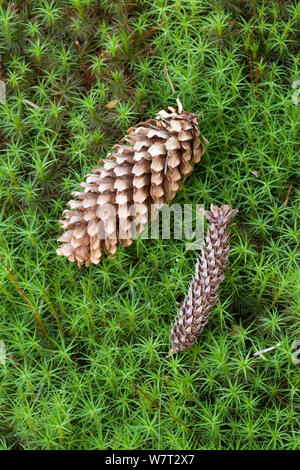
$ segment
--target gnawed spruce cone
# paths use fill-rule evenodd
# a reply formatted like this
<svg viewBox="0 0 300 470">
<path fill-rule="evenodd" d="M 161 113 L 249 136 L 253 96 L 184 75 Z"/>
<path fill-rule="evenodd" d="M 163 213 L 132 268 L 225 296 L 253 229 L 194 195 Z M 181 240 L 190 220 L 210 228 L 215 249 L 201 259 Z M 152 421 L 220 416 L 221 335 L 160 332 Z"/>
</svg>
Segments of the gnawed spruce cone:
<svg viewBox="0 0 300 470">
<path fill-rule="evenodd" d="M 194 344 L 208 321 L 210 312 L 217 300 L 219 287 L 224 278 L 224 274 L 228 260 L 230 235 L 227 229 L 232 219 L 238 211 L 237 209 L 233 210 L 230 205 L 222 205 L 220 208 L 215 205 L 211 205 L 211 211 L 204 211 L 205 216 L 211 224 L 207 231 L 205 246 L 201 251 L 201 256 L 198 257 L 195 270 L 195 275 L 189 286 L 188 292 L 181 307 L 177 318 L 172 326 L 171 333 L 171 354 L 183 351 Z"/>
<path fill-rule="evenodd" d="M 64 220 L 60 221 L 65 231 L 58 241 L 62 242 L 56 254 L 65 256 L 72 262 L 77 261 L 79 268 L 83 263 L 87 266 L 99 263 L 104 252 L 111 254 L 115 253 L 118 244 L 129 246 L 132 242 L 133 231 L 141 232 L 147 223 L 151 204 L 155 204 L 158 209 L 165 202 L 170 202 L 175 196 L 185 178 L 192 172 L 195 163 L 198 163 L 205 150 L 203 142 L 208 143 L 197 129 L 198 116 L 182 110 L 181 103 L 177 99 L 178 111 L 169 106 L 169 112 L 160 111 L 155 120 L 149 120 L 129 129 L 128 134 L 114 147 L 115 151 L 109 154 L 101 167 L 95 167 L 92 174 L 88 174 L 85 181 L 81 185 L 85 190 L 72 193 L 79 198 L 68 202 L 70 208 L 63 212 Z"/>
</svg>

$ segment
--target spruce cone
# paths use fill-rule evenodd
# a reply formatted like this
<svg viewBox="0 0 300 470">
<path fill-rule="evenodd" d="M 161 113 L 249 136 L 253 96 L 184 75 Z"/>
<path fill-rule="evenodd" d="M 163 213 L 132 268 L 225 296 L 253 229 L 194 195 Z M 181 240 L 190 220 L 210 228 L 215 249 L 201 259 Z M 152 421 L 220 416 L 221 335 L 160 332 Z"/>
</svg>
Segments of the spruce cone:
<svg viewBox="0 0 300 470">
<path fill-rule="evenodd" d="M 65 218 L 61 223 L 65 231 L 58 241 L 63 243 L 57 250 L 57 254 L 65 256 L 72 262 L 77 261 L 79 267 L 93 263 L 98 265 L 104 251 L 110 254 L 115 253 L 118 243 L 129 246 L 136 232 L 141 232 L 147 223 L 151 204 L 155 204 L 158 209 L 165 201 L 169 203 L 175 196 L 185 178 L 192 172 L 195 163 L 199 162 L 205 150 L 202 140 L 208 143 L 197 129 L 198 115 L 183 112 L 181 103 L 177 99 L 178 111 L 171 107 L 167 108 L 170 112 L 160 111 L 155 120 L 149 120 L 129 129 L 128 134 L 114 147 L 115 151 L 109 154 L 101 167 L 95 167 L 92 174 L 88 174 L 85 181 L 81 185 L 85 191 L 74 191 L 73 196 L 80 198 L 67 203 L 70 208 L 62 212 Z"/>
<path fill-rule="evenodd" d="M 198 257 L 195 270 L 195 275 L 189 286 L 188 292 L 181 307 L 177 318 L 172 326 L 171 333 L 171 354 L 183 351 L 194 344 L 208 321 L 210 312 L 217 300 L 219 287 L 224 278 L 224 273 L 228 261 L 229 247 L 229 237 L 228 226 L 238 210 L 234 210 L 228 205 L 222 205 L 220 208 L 215 205 L 211 205 L 211 212 L 204 211 L 205 216 L 211 224 L 207 231 L 205 247 L 201 251 L 201 256 Z"/>
</svg>

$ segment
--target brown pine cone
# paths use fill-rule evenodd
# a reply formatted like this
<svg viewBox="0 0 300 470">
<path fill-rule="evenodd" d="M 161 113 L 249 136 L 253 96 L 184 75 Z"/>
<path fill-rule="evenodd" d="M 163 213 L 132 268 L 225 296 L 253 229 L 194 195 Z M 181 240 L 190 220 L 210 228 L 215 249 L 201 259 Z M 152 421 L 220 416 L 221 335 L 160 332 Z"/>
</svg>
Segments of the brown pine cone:
<svg viewBox="0 0 300 470">
<path fill-rule="evenodd" d="M 197 128 L 198 116 L 182 110 L 181 103 L 177 99 L 178 111 L 171 107 L 167 108 L 170 112 L 160 111 L 155 120 L 149 120 L 129 129 L 128 134 L 114 147 L 115 151 L 109 154 L 102 165 L 94 168 L 92 174 L 88 174 L 85 181 L 81 185 L 85 190 L 72 193 L 79 198 L 68 202 L 70 208 L 63 212 L 64 220 L 60 221 L 65 231 L 58 241 L 62 243 L 56 254 L 65 256 L 72 262 L 76 261 L 79 266 L 99 263 L 104 252 L 111 254 L 115 253 L 118 243 L 129 247 L 136 232 L 141 232 L 147 223 L 151 205 L 155 204 L 158 209 L 165 202 L 171 202 L 187 176 L 192 172 L 195 163 L 199 162 L 205 150 L 203 142 L 208 143 Z"/>
<path fill-rule="evenodd" d="M 228 260 L 230 235 L 228 229 L 230 223 L 238 211 L 237 209 L 233 210 L 230 205 L 222 205 L 220 208 L 215 205 L 211 205 L 211 212 L 207 211 L 203 211 L 205 216 L 211 224 L 207 231 L 205 246 L 201 251 L 201 256 L 198 257 L 195 270 L 195 275 L 189 286 L 188 292 L 181 307 L 177 318 L 172 326 L 171 333 L 171 354 L 183 351 L 194 344 L 208 321 L 210 312 L 217 300 L 219 287 L 224 278 L 224 274 Z"/>
</svg>

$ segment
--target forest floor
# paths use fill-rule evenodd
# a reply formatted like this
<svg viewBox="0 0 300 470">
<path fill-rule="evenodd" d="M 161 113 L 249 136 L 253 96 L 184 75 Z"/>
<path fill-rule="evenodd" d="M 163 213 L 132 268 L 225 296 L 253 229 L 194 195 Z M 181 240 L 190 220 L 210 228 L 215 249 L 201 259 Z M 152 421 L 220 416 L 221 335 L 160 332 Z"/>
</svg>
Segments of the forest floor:
<svg viewBox="0 0 300 470">
<path fill-rule="evenodd" d="M 76 0 L 9 2 L 0 0 L 0 154 L 0 289 L 1 293 L 0 312 L 0 448 L 7 449 L 300 449 L 300 436 L 298 423 L 300 368 L 292 343 L 300 339 L 299 262 L 299 134 L 300 102 L 299 42 L 300 2 L 175 0 L 117 1 Z M 128 249 L 120 248 L 113 258 L 105 258 L 101 264 L 79 270 L 77 265 L 55 254 L 61 229 L 57 221 L 74 191 L 99 160 L 104 157 L 133 124 L 155 116 L 159 110 L 175 105 L 178 95 L 186 111 L 204 114 L 198 126 L 210 145 L 174 202 L 181 204 L 229 204 L 240 210 L 233 222 L 229 265 L 217 305 L 196 346 L 168 359 L 170 328 L 194 271 L 196 252 L 186 249 L 185 240 L 136 240 Z M 166 64 L 175 89 L 174 95 L 164 69 Z M 270 347 L 275 347 L 261 356 L 254 353 Z"/>
</svg>

